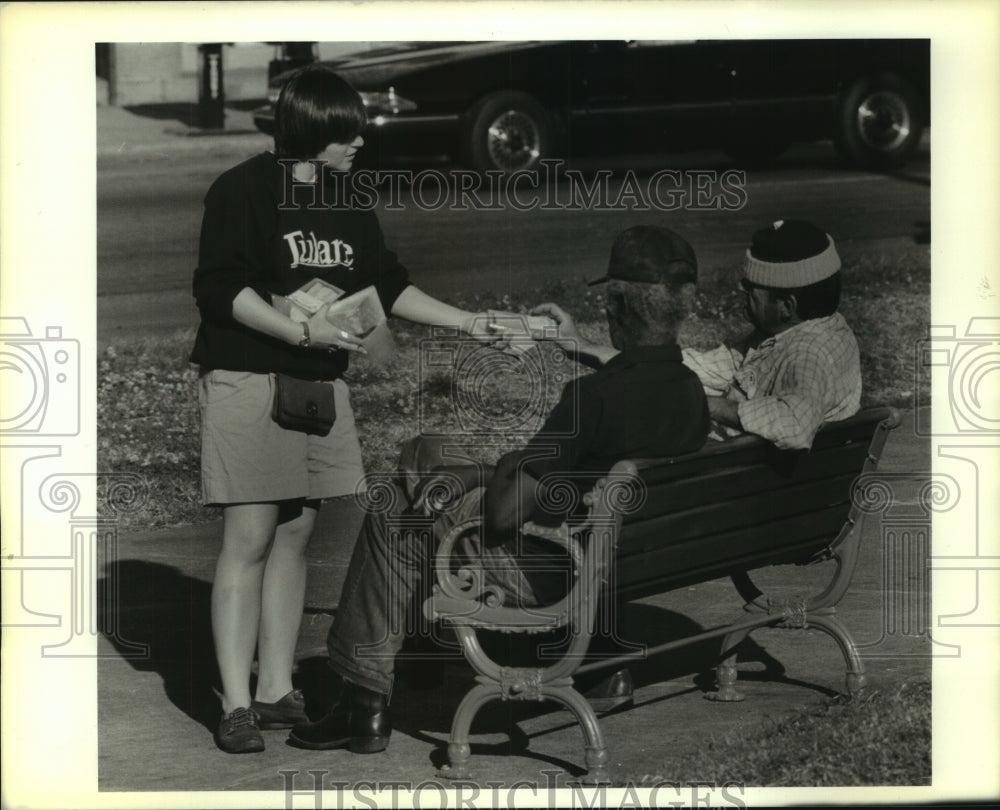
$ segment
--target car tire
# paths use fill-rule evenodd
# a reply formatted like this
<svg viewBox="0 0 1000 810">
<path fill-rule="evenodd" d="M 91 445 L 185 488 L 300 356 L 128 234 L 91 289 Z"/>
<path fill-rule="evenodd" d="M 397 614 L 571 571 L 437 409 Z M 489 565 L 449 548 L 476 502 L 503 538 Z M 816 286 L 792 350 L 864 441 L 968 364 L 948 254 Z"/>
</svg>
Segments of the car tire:
<svg viewBox="0 0 1000 810">
<path fill-rule="evenodd" d="M 484 97 L 468 111 L 462 135 L 462 161 L 478 171 L 500 170 L 506 173 L 537 168 L 540 160 L 551 156 L 553 147 L 553 128 L 549 115 L 543 106 L 531 96 L 521 92 L 501 91 Z"/>
<path fill-rule="evenodd" d="M 838 106 L 834 142 L 841 155 L 850 162 L 870 168 L 881 169 L 899 166 L 907 159 L 920 142 L 924 126 L 924 111 L 918 95 L 909 82 L 893 73 L 881 73 L 857 80 L 843 93 Z"/>
</svg>

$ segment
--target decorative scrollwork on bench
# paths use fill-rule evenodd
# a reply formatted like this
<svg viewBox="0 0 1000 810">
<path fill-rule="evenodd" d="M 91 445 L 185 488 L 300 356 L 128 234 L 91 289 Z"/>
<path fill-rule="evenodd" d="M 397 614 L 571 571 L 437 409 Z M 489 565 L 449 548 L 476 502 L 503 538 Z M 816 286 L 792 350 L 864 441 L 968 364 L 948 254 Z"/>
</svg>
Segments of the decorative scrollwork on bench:
<svg viewBox="0 0 1000 810">
<path fill-rule="evenodd" d="M 771 615 L 781 614 L 783 621 L 782 626 L 788 628 L 804 629 L 808 626 L 807 605 L 807 599 L 798 596 L 786 598 L 768 598 L 767 605 L 767 612 Z"/>
<path fill-rule="evenodd" d="M 542 670 L 536 668 L 500 667 L 500 692 L 503 700 L 530 700 L 541 701 L 545 699 L 542 692 Z"/>
</svg>

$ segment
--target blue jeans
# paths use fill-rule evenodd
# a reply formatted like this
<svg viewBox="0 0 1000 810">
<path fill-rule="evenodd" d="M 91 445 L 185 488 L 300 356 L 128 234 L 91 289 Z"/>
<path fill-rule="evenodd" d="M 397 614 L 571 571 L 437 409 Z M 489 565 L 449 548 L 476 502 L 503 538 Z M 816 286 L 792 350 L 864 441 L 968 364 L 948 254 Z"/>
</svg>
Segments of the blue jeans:
<svg viewBox="0 0 1000 810">
<path fill-rule="evenodd" d="M 368 512 L 352 555 L 336 614 L 327 638 L 330 666 L 347 681 L 386 695 L 391 692 L 395 659 L 405 640 L 408 621 L 412 626 L 432 585 L 434 555 L 442 538 L 456 523 L 481 515 L 483 488 L 476 488 L 464 494 L 456 506 L 432 520 L 410 510 L 405 489 L 397 483 L 396 498 L 391 509 Z M 502 588 L 505 604 L 529 606 L 553 602 L 565 593 L 565 575 L 557 573 L 556 577 L 523 573 L 514 555 L 505 546 L 483 548 L 477 535 L 471 536 L 471 549 L 481 562 L 486 583 Z"/>
</svg>

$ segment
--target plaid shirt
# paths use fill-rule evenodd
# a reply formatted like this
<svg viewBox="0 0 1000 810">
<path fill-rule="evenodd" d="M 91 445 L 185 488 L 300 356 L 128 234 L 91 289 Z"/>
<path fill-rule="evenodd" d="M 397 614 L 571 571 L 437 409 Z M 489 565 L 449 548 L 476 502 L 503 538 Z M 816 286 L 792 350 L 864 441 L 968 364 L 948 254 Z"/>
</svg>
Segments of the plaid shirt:
<svg viewBox="0 0 1000 810">
<path fill-rule="evenodd" d="M 808 320 L 763 341 L 744 356 L 737 351 L 723 346 L 704 352 L 683 349 L 683 363 L 696 372 L 708 395 L 724 396 L 738 403 L 739 420 L 744 430 L 762 436 L 783 449 L 809 449 L 818 428 L 825 422 L 842 420 L 856 413 L 860 407 L 861 383 L 859 349 L 853 333 L 842 316 L 837 313 L 828 317 Z"/>
</svg>

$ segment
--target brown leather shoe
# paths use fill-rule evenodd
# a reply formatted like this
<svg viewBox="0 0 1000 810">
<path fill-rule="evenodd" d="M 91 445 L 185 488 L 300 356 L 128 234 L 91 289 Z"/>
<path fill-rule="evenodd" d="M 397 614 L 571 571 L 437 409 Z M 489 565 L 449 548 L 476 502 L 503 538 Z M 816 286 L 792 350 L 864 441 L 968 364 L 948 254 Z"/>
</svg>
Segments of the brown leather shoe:
<svg viewBox="0 0 1000 810">
<path fill-rule="evenodd" d="M 260 732 L 257 715 L 254 711 L 245 707 L 239 707 L 221 718 L 215 737 L 216 742 L 219 748 L 228 753 L 252 753 L 264 751 L 264 742 Z"/>
<path fill-rule="evenodd" d="M 346 748 L 354 753 L 375 753 L 383 751 L 388 745 L 392 729 L 389 711 L 385 696 L 352 684 L 346 684 L 342 698 L 325 717 L 316 722 L 298 724 L 293 727 L 288 738 L 289 743 L 298 747 L 315 750 Z"/>
<path fill-rule="evenodd" d="M 302 691 L 296 689 L 283 696 L 280 700 L 272 703 L 266 703 L 255 700 L 251 702 L 251 708 L 258 716 L 260 730 L 284 729 L 290 728 L 299 723 L 305 723 L 309 721 L 305 711 L 305 703 Z"/>
</svg>

